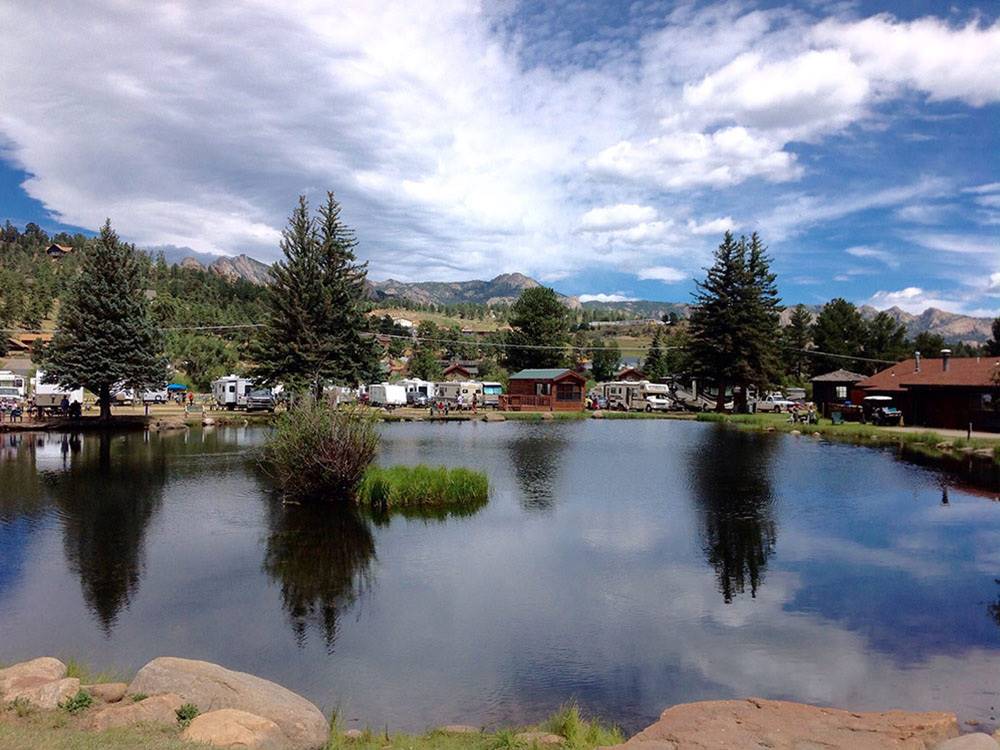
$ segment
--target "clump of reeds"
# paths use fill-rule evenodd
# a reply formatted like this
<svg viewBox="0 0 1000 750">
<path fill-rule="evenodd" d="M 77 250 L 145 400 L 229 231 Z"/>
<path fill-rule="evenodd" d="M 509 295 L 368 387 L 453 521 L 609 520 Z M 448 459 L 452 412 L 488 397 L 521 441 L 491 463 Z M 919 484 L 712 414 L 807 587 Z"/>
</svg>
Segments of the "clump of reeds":
<svg viewBox="0 0 1000 750">
<path fill-rule="evenodd" d="M 265 470 L 275 477 L 286 495 L 294 497 L 315 497 L 350 500 L 354 495 L 377 451 L 379 440 L 375 418 L 371 411 L 355 407 L 336 407 L 311 399 L 303 399 L 277 419 L 276 428 L 262 451 L 261 462 Z"/>
<path fill-rule="evenodd" d="M 382 467 L 372 466 L 366 471 L 357 492 L 358 503 L 374 511 L 386 512 L 414 510 L 444 510 L 457 511 L 478 509 L 488 501 L 489 483 L 485 474 L 470 469 L 420 466 L 404 466 Z"/>
</svg>

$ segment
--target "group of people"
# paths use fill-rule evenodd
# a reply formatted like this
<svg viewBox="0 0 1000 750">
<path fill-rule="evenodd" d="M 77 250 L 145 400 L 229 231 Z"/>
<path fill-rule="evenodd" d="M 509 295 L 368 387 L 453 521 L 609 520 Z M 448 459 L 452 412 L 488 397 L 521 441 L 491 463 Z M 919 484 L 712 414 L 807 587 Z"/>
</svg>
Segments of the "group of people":
<svg viewBox="0 0 1000 750">
<path fill-rule="evenodd" d="M 459 394 L 455 400 L 453 407 L 460 411 L 470 409 L 473 414 L 477 414 L 477 409 L 479 405 L 478 394 L 474 392 L 471 399 L 467 404 L 464 395 Z M 443 399 L 433 399 L 430 404 L 430 416 L 434 417 L 442 414 L 447 417 L 452 406 L 450 401 Z"/>
</svg>

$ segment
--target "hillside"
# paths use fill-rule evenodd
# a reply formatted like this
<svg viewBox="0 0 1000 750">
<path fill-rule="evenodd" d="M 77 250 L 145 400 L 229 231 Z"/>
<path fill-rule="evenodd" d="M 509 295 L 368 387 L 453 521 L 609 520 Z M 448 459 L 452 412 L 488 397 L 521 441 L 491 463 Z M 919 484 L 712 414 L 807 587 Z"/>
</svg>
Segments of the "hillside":
<svg viewBox="0 0 1000 750">
<path fill-rule="evenodd" d="M 242 254 L 234 257 L 220 255 L 206 265 L 193 256 L 185 257 L 177 264 L 183 268 L 206 270 L 231 282 L 242 280 L 262 286 L 268 282 L 270 266 L 246 255 Z"/>
<path fill-rule="evenodd" d="M 452 305 L 466 303 L 489 305 L 513 303 L 525 289 L 540 286 L 540 283 L 520 273 L 500 274 L 489 281 L 477 280 L 457 282 L 402 282 L 391 279 L 383 281 L 372 282 L 373 295 L 376 301 L 399 299 L 418 304 Z M 576 309 L 581 306 L 577 298 L 560 295 L 569 307 Z"/>
</svg>

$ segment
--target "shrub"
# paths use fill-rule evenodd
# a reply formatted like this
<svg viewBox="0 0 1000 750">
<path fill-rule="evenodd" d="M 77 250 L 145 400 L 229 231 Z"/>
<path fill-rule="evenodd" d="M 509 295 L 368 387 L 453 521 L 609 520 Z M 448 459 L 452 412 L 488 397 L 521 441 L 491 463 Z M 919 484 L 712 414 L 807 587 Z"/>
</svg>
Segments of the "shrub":
<svg viewBox="0 0 1000 750">
<path fill-rule="evenodd" d="M 76 694 L 60 703 L 59 707 L 71 714 L 76 714 L 90 707 L 93 703 L 93 699 L 90 693 L 80 688 Z"/>
<path fill-rule="evenodd" d="M 34 711 L 34 707 L 28 699 L 24 697 L 17 697 L 7 705 L 7 709 L 14 711 L 19 718 L 23 718 L 30 715 Z"/>
<path fill-rule="evenodd" d="M 179 725 L 185 728 L 201 713 L 197 706 L 191 703 L 185 703 L 175 711 Z"/>
<path fill-rule="evenodd" d="M 276 478 L 285 494 L 296 497 L 352 498 L 377 450 L 379 438 L 373 413 L 357 407 L 336 407 L 310 399 L 304 399 L 279 417 L 275 431 L 263 450 L 262 463 L 266 471 Z"/>
<path fill-rule="evenodd" d="M 391 467 L 371 467 L 366 471 L 357 494 L 359 503 L 371 510 L 377 511 L 446 509 L 460 512 L 464 510 L 475 511 L 487 502 L 489 489 L 488 479 L 483 473 L 464 468 L 456 468 L 417 466 L 412 467 L 395 466 Z"/>
<path fill-rule="evenodd" d="M 142 692 L 134 693 L 130 696 L 133 703 L 137 703 L 142 701 L 149 697 L 147 694 Z"/>
<path fill-rule="evenodd" d="M 595 720 L 589 720 L 582 717 L 578 706 L 574 703 L 570 703 L 560 708 L 542 727 L 547 731 L 565 738 L 567 746 L 571 748 L 579 748 L 617 745 L 624 742 L 624 735 L 615 727 L 608 727 Z"/>
</svg>

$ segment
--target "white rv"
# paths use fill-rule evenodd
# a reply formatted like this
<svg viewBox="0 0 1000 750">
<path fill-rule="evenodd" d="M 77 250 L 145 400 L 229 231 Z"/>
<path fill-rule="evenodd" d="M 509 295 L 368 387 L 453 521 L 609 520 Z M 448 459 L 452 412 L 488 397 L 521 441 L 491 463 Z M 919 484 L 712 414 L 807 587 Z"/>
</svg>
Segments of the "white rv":
<svg viewBox="0 0 1000 750">
<path fill-rule="evenodd" d="M 399 380 L 398 384 L 405 388 L 407 405 L 425 406 L 436 396 L 435 383 L 428 381 L 417 378 Z"/>
<path fill-rule="evenodd" d="M 407 396 L 406 389 L 403 385 L 384 383 L 379 384 L 373 384 L 368 386 L 369 402 L 372 406 L 382 407 L 393 409 L 399 406 L 405 406 L 407 402 Z"/>
<path fill-rule="evenodd" d="M 0 370 L 0 401 L 20 401 L 24 399 L 26 395 L 26 385 L 24 377 L 7 370 Z"/>
<path fill-rule="evenodd" d="M 643 380 L 635 382 L 631 381 L 619 381 L 608 383 L 603 386 L 603 394 L 607 401 L 607 408 L 611 410 L 630 411 L 664 411 L 672 408 L 673 404 L 669 386 Z"/>
<path fill-rule="evenodd" d="M 252 380 L 235 375 L 228 375 L 213 381 L 211 385 L 212 393 L 217 405 L 222 408 L 232 410 L 246 407 L 248 393 L 252 387 Z"/>
<path fill-rule="evenodd" d="M 64 396 L 70 405 L 74 402 L 82 404 L 84 397 L 84 391 L 82 387 L 71 390 L 66 389 L 57 384 L 44 384 L 44 372 L 39 370 L 31 381 L 36 408 L 53 410 L 60 408 Z"/>
<path fill-rule="evenodd" d="M 483 383 L 475 381 L 449 381 L 436 383 L 436 398 L 454 404 L 458 404 L 460 399 L 463 408 L 471 408 L 474 396 L 477 404 L 483 405 Z"/>
<path fill-rule="evenodd" d="M 482 400 L 484 406 L 498 407 L 500 398 L 503 392 L 503 385 L 498 382 L 482 381 Z"/>
</svg>

